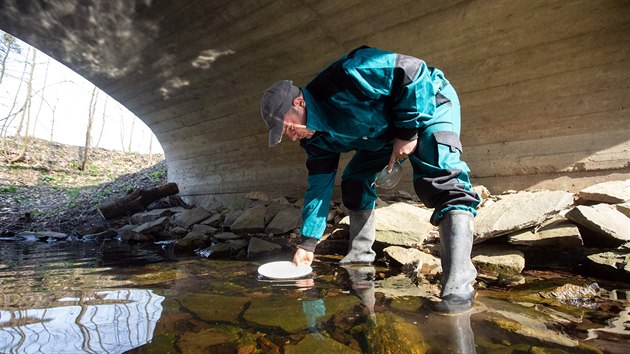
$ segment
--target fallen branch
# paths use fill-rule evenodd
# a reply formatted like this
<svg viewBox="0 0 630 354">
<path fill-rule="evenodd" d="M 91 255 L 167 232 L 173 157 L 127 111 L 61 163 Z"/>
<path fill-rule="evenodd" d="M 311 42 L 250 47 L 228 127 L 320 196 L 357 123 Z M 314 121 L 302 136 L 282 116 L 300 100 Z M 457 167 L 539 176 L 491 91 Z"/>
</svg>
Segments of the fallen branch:
<svg viewBox="0 0 630 354">
<path fill-rule="evenodd" d="M 176 183 L 170 183 L 147 189 L 136 189 L 125 196 L 116 200 L 106 202 L 97 208 L 101 216 L 106 220 L 112 219 L 120 216 L 129 215 L 146 210 L 147 206 L 156 200 L 167 196 L 179 193 L 178 187 Z"/>
</svg>

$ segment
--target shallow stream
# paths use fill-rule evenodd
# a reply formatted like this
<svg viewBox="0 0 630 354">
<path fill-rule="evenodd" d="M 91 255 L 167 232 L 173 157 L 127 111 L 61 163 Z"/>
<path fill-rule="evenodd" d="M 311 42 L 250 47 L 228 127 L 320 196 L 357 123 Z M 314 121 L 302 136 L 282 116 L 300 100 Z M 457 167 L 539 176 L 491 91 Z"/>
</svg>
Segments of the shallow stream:
<svg viewBox="0 0 630 354">
<path fill-rule="evenodd" d="M 429 311 L 436 285 L 416 286 L 398 270 L 381 267 L 339 267 L 335 258 L 320 258 L 313 266 L 313 276 L 297 281 L 274 281 L 258 278 L 257 269 L 264 261 L 223 261 L 194 257 L 174 259 L 164 246 L 127 246 L 113 241 L 96 244 L 73 242 L 52 243 L 0 241 L 0 353 L 401 353 L 630 353 L 630 285 L 549 272 L 527 272 L 525 285 L 511 288 L 481 288 L 473 311 L 461 316 L 440 316 Z M 576 284 L 575 290 L 559 294 L 557 289 L 563 284 Z"/>
</svg>

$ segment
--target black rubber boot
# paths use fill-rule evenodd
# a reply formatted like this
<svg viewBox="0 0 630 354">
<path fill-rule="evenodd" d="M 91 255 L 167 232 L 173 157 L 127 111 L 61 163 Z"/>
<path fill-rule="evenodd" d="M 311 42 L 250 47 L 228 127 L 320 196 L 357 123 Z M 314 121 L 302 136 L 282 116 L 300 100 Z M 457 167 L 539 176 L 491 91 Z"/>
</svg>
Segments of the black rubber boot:
<svg viewBox="0 0 630 354">
<path fill-rule="evenodd" d="M 375 240 L 375 225 L 374 210 L 352 210 L 349 212 L 350 220 L 350 226 L 349 230 L 350 238 L 349 250 L 347 254 L 340 262 L 341 264 L 358 263 L 372 263 L 375 259 L 376 253 L 372 250 L 372 246 Z"/>
<path fill-rule="evenodd" d="M 471 259 L 471 254 L 473 242 L 473 216 L 469 211 L 455 210 L 449 212 L 444 216 L 439 225 L 440 239 L 440 255 L 443 272 L 441 284 L 441 301 L 435 305 L 435 311 L 446 314 L 455 314 L 464 312 L 472 308 L 475 294 L 473 286 L 477 273 Z"/>
</svg>

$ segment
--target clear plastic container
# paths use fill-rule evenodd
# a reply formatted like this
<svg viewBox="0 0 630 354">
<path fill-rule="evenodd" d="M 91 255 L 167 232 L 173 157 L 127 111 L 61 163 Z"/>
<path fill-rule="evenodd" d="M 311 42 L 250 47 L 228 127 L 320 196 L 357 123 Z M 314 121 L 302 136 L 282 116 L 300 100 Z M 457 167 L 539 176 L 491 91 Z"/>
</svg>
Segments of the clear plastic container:
<svg viewBox="0 0 630 354">
<path fill-rule="evenodd" d="M 401 161 L 397 161 L 393 166 L 391 173 L 387 171 L 387 166 L 385 166 L 377 176 L 375 181 L 375 185 L 380 188 L 387 189 L 391 189 L 395 187 L 401 179 L 402 173 L 402 166 Z"/>
</svg>

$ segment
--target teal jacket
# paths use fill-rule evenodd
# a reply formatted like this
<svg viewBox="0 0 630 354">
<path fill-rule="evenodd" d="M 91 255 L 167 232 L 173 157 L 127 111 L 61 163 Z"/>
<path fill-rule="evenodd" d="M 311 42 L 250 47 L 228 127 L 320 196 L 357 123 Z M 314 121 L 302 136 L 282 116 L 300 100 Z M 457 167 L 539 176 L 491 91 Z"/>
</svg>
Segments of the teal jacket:
<svg viewBox="0 0 630 354">
<path fill-rule="evenodd" d="M 301 145 L 307 151 L 308 184 L 302 216 L 304 222 L 300 232 L 304 236 L 320 239 L 324 232 L 340 153 L 361 149 L 375 151 L 392 144 L 395 138 L 410 140 L 416 139 L 419 128 L 430 124 L 436 109 L 436 93 L 449 84 L 441 71 L 427 66 L 424 61 L 413 57 L 367 47 L 360 47 L 333 63 L 319 74 L 305 87 L 301 88 L 306 103 L 307 117 L 307 128 L 318 132 L 311 138 L 302 140 Z"/>
</svg>

